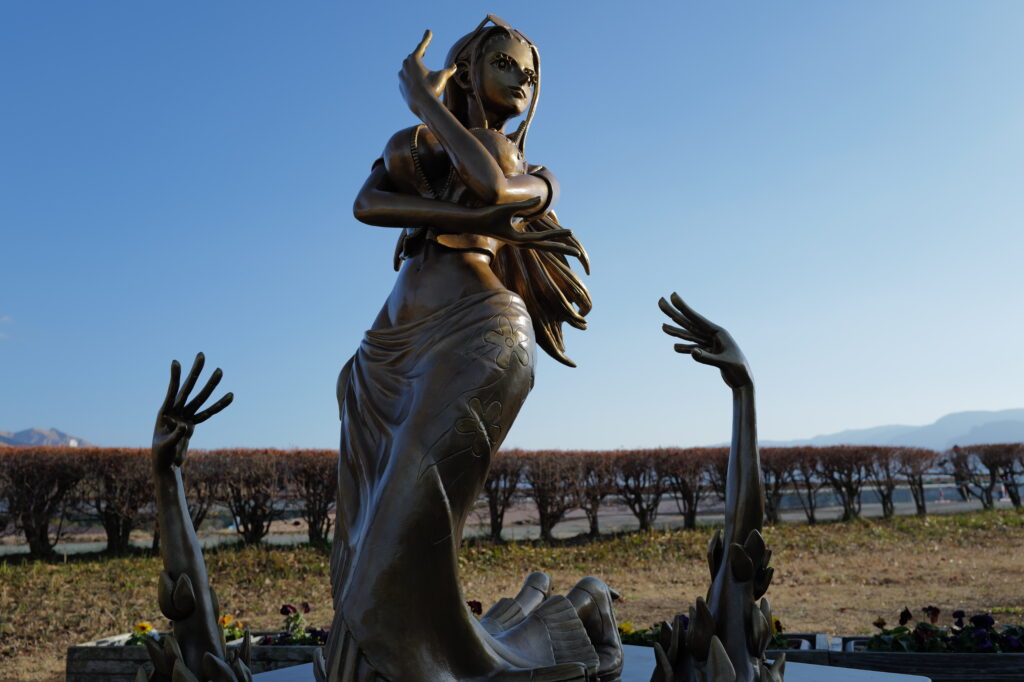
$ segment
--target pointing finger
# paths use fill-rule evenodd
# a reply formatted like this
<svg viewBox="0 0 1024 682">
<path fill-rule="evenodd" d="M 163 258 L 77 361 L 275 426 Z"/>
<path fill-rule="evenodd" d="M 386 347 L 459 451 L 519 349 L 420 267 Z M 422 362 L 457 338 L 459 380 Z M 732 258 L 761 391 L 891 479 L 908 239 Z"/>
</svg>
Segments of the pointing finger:
<svg viewBox="0 0 1024 682">
<path fill-rule="evenodd" d="M 422 39 L 412 54 L 418 59 L 422 59 L 428 46 L 432 39 L 432 33 L 428 28 L 424 33 L 424 34 Z"/>
</svg>

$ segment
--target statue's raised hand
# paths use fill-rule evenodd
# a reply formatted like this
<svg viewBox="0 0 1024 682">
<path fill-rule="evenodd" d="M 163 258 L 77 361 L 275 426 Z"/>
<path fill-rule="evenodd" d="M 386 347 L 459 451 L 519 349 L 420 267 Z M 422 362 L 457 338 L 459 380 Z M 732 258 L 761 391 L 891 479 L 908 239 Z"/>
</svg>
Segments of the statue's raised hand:
<svg viewBox="0 0 1024 682">
<path fill-rule="evenodd" d="M 196 425 L 208 419 L 228 406 L 233 401 L 233 393 L 227 393 L 207 409 L 197 412 L 216 388 L 222 377 L 222 372 L 219 368 L 215 369 L 206 384 L 192 400 L 186 403 L 204 366 L 205 358 L 202 352 L 198 353 L 185 383 L 179 388 L 181 366 L 175 359 L 171 366 L 171 376 L 166 397 L 158 413 L 153 436 L 152 452 L 155 466 L 159 469 L 167 469 L 174 465 L 181 466 L 187 452 L 189 441 Z"/>
<path fill-rule="evenodd" d="M 663 331 L 671 336 L 681 339 L 690 343 L 677 343 L 674 347 L 677 352 L 691 355 L 696 361 L 717 367 L 721 370 L 722 377 L 729 386 L 735 389 L 752 385 L 752 377 L 748 363 L 738 345 L 726 330 L 706 319 L 687 305 L 677 294 L 673 292 L 670 303 L 663 298 L 659 300 L 659 308 L 680 327 L 664 324 Z"/>
<path fill-rule="evenodd" d="M 437 71 L 429 71 L 422 62 L 426 49 L 432 38 L 431 30 L 426 30 L 422 39 L 416 48 L 403 62 L 402 68 L 399 73 L 400 90 L 410 109 L 419 117 L 421 104 L 428 98 L 438 99 L 443 92 L 448 81 L 457 71 L 456 65 Z"/>
</svg>

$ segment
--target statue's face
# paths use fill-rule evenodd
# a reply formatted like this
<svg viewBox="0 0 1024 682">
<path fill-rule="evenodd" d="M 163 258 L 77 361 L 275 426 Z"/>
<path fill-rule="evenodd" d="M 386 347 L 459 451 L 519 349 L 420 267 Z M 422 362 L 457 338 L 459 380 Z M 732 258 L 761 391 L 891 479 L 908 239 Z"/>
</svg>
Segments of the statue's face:
<svg viewBox="0 0 1024 682">
<path fill-rule="evenodd" d="M 487 43 L 480 65 L 479 79 L 480 97 L 485 108 L 494 113 L 509 117 L 520 115 L 526 111 L 531 101 L 537 78 L 532 51 L 528 45 L 513 39 L 501 37 L 493 39 Z"/>
</svg>

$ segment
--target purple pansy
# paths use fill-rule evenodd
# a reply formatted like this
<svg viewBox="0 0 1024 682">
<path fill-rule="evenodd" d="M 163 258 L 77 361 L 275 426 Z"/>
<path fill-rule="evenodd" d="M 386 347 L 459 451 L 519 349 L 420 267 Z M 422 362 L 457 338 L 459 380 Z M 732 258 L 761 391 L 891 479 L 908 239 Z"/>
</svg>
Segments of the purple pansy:
<svg viewBox="0 0 1024 682">
<path fill-rule="evenodd" d="M 971 617 L 970 621 L 974 627 L 980 630 L 986 630 L 990 629 L 994 626 L 995 622 L 993 617 L 985 612 Z"/>
</svg>

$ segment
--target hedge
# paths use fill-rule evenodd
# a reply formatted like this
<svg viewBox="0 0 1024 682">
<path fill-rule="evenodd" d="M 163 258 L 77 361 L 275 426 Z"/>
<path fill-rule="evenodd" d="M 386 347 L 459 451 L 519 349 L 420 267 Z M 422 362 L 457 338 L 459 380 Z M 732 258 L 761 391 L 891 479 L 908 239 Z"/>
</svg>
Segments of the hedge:
<svg viewBox="0 0 1024 682">
<path fill-rule="evenodd" d="M 542 539 L 551 541 L 553 528 L 571 509 L 583 509 L 592 535 L 599 534 L 599 512 L 611 499 L 629 508 L 642 530 L 652 529 L 665 496 L 674 499 L 686 527 L 694 527 L 699 510 L 724 499 L 728 448 L 660 448 L 615 451 L 505 450 L 495 456 L 483 489 L 483 502 L 490 515 L 490 538 L 500 542 L 506 511 L 519 500 L 529 499 L 536 509 Z M 783 497 L 794 494 L 810 523 L 816 523 L 820 491 L 830 490 L 841 504 L 845 521 L 860 516 L 864 488 L 871 488 L 881 501 L 884 517 L 894 514 L 894 492 L 901 487 L 909 488 L 918 514 L 926 514 L 925 483 L 936 476 L 951 477 L 962 499 L 978 498 L 985 509 L 994 506 L 1000 484 L 1014 507 L 1021 507 L 1020 482 L 1024 472 L 1024 443 L 958 446 L 945 453 L 919 448 L 856 446 L 761 448 L 761 458 L 766 494 L 766 522 L 779 522 Z M 109 553 L 126 551 L 131 531 L 154 518 L 148 450 L 106 448 L 0 447 L 0 529 L 22 533 L 33 556 L 51 555 L 63 525 L 72 514 L 94 520 L 106 530 Z M 267 535 L 272 521 L 292 512 L 306 520 L 312 542 L 327 542 L 335 503 L 337 452 L 329 450 L 227 449 L 191 452 L 182 471 L 190 509 L 197 530 L 213 507 L 226 508 L 243 543 L 257 543 Z"/>
</svg>

